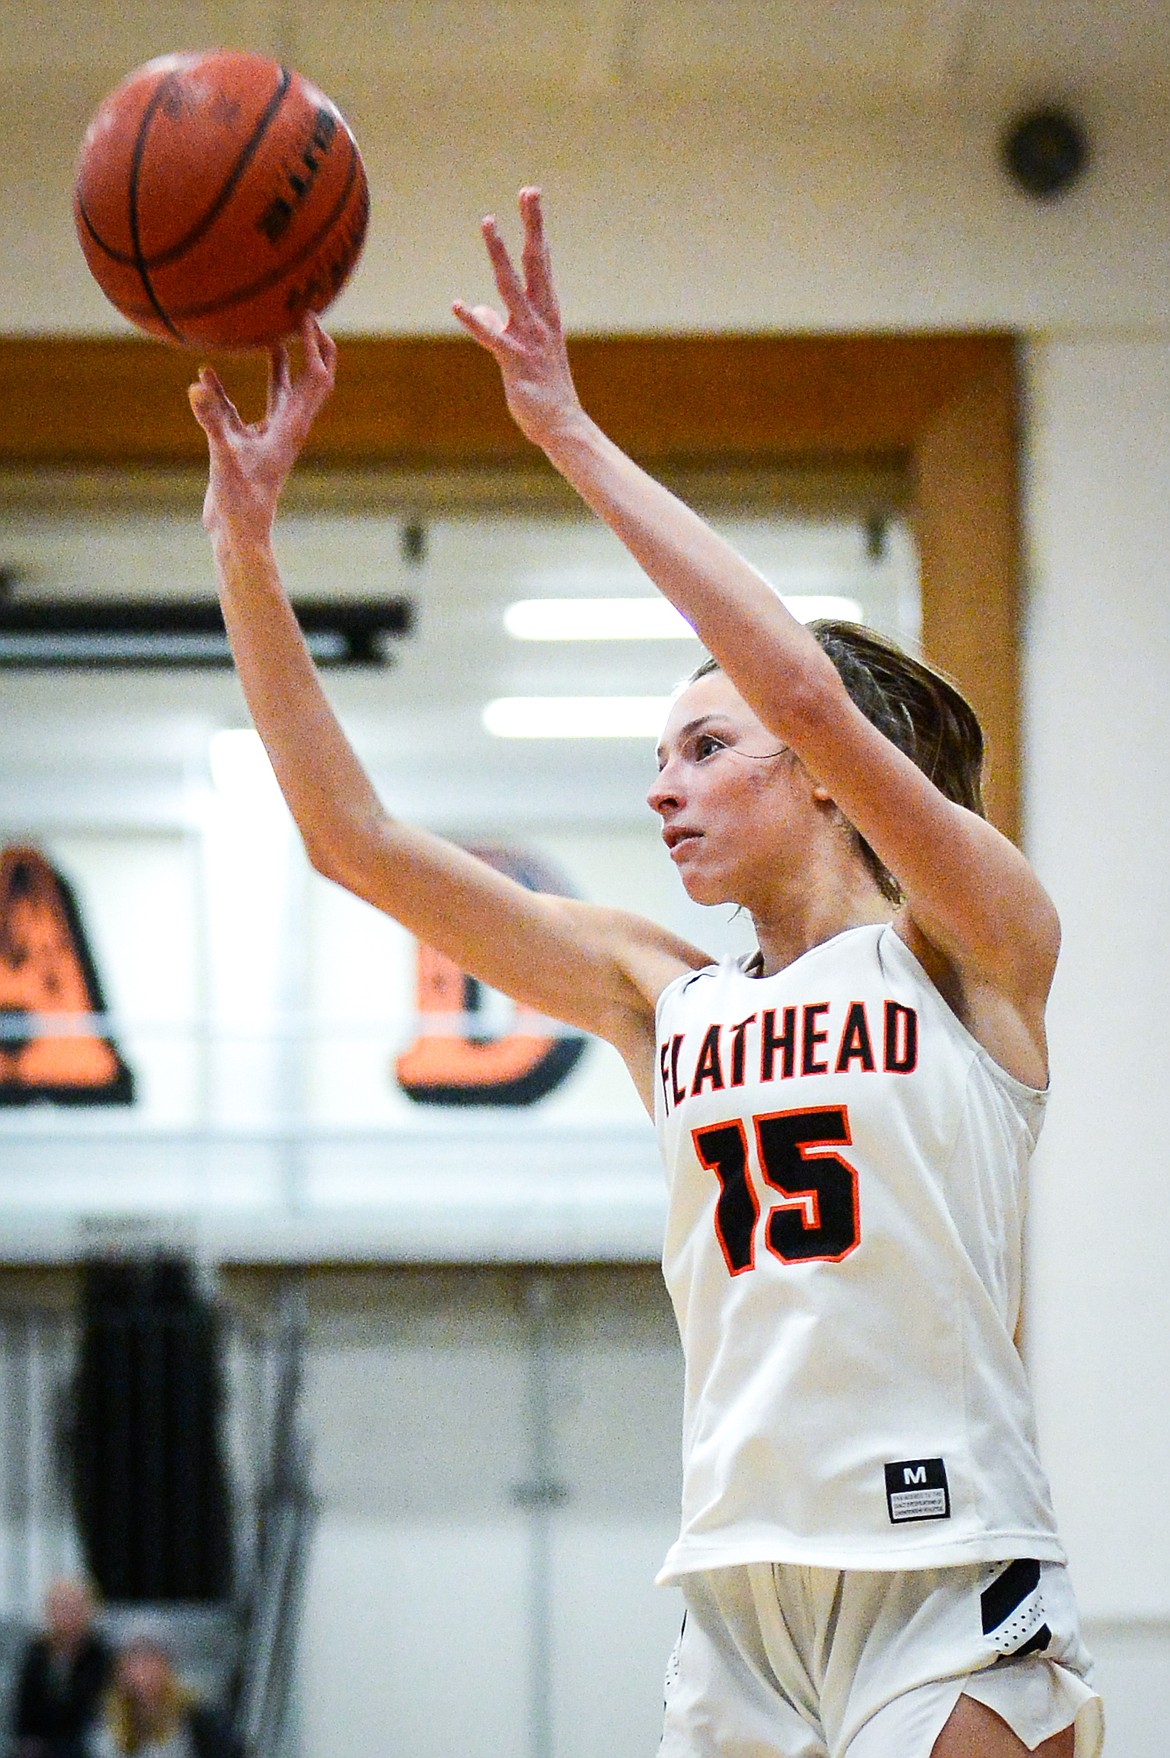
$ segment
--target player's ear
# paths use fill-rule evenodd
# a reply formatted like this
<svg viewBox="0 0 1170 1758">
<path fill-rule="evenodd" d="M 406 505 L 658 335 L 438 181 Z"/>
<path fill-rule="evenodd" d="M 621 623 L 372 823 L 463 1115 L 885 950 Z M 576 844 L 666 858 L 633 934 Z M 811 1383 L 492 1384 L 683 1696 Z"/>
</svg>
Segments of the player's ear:
<svg viewBox="0 0 1170 1758">
<path fill-rule="evenodd" d="M 835 806 L 835 802 L 830 789 L 815 779 L 800 759 L 795 759 L 809 786 L 811 797 L 817 804 Z"/>
</svg>

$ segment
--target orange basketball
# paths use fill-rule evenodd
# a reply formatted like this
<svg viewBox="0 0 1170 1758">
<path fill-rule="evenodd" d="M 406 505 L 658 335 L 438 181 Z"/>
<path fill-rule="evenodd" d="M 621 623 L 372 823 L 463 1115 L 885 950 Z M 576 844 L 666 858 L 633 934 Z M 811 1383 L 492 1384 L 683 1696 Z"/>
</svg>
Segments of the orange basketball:
<svg viewBox="0 0 1170 1758">
<path fill-rule="evenodd" d="M 361 252 L 368 218 L 368 187 L 357 144 L 335 104 L 297 73 L 265 57 L 234 51 L 166 55 L 134 71 L 102 102 L 83 140 L 74 185 L 74 219 L 88 266 L 112 304 L 142 329 L 176 345 L 243 350 L 268 346 L 296 328 L 305 310 L 323 311 L 345 284 Z"/>
</svg>

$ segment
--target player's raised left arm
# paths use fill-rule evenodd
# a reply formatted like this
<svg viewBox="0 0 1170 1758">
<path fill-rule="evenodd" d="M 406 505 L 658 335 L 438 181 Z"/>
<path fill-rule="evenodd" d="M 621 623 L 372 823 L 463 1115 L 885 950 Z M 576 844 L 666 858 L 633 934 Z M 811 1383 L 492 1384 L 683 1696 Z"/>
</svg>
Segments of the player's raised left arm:
<svg viewBox="0 0 1170 1758">
<path fill-rule="evenodd" d="M 1059 938 L 1054 909 L 1024 857 L 991 826 L 950 801 L 853 706 L 832 663 L 809 633 L 788 613 L 775 590 L 696 514 L 625 455 L 585 413 L 573 385 L 537 191 L 529 187 L 519 195 L 524 237 L 519 269 L 513 264 L 493 217 L 482 226 L 502 308 L 456 302 L 454 315 L 499 364 L 509 408 L 518 424 L 616 534 L 665 596 L 675 604 L 763 722 L 791 747 L 900 882 L 919 932 L 951 964 L 1034 1015 L 1048 992 Z"/>
</svg>

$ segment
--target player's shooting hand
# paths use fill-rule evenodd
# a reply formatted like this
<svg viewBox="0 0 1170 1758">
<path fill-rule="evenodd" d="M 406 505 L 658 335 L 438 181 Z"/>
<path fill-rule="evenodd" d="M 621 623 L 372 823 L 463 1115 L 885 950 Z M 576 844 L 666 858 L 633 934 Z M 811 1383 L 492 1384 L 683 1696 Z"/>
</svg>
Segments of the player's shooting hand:
<svg viewBox="0 0 1170 1758">
<path fill-rule="evenodd" d="M 509 410 L 526 437 L 547 450 L 582 414 L 570 370 L 548 248 L 544 235 L 539 189 L 528 187 L 518 193 L 524 235 L 519 272 L 514 265 L 492 215 L 484 219 L 481 228 L 505 315 L 488 305 L 466 306 L 461 300 L 453 303 L 454 315 L 473 338 L 492 354 L 501 370 Z"/>
<path fill-rule="evenodd" d="M 312 314 L 306 314 L 300 327 L 305 362 L 294 380 L 287 350 L 282 344 L 270 352 L 266 411 L 261 421 L 245 423 L 213 370 L 204 366 L 188 393 L 193 413 L 209 438 L 210 470 L 202 523 L 214 535 L 265 538 L 270 531 L 281 490 L 301 450 L 316 415 L 333 388 L 337 347 Z"/>
</svg>

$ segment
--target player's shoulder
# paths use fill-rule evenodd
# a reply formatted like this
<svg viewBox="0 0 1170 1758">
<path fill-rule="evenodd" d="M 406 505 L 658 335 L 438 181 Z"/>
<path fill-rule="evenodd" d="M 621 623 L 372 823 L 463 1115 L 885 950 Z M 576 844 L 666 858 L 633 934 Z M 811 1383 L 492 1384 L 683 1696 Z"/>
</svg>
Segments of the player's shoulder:
<svg viewBox="0 0 1170 1758">
<path fill-rule="evenodd" d="M 711 965 L 710 954 L 649 918 L 621 908 L 558 896 L 547 896 L 544 902 L 573 925 L 573 937 L 610 965 L 632 1011 L 653 1017 L 660 995 L 678 978 Z"/>
<path fill-rule="evenodd" d="M 657 923 L 631 913 L 616 911 L 615 916 L 615 940 L 620 945 L 627 971 L 652 1010 L 656 1009 L 662 995 L 674 982 L 710 968 L 712 964 L 711 954 Z"/>
</svg>

